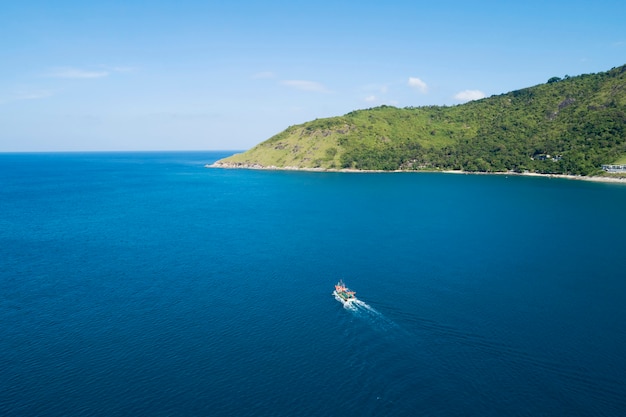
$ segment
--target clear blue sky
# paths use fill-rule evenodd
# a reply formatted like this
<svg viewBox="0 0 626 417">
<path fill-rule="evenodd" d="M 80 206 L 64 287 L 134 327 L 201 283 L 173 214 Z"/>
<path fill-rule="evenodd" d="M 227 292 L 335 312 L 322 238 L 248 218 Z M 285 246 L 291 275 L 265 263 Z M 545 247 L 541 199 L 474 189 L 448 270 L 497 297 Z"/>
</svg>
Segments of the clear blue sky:
<svg viewBox="0 0 626 417">
<path fill-rule="evenodd" d="M 304 3 L 278 0 L 250 1 L 181 0 L 173 1 L 51 1 L 4 1 L 0 7 L 0 151 L 135 150 L 176 150 L 247 149 L 294 124 L 385 104 L 398 106 L 449 105 L 546 82 L 550 77 L 600 72 L 626 63 L 626 1 L 468 1 L 324 0 Z"/>
</svg>

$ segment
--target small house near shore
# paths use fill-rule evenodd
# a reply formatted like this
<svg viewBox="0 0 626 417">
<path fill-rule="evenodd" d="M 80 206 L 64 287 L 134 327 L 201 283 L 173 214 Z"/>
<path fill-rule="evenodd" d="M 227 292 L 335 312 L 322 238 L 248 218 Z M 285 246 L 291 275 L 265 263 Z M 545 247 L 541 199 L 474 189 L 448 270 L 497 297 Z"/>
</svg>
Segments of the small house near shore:
<svg viewBox="0 0 626 417">
<path fill-rule="evenodd" d="M 623 165 L 602 165 L 602 169 L 607 172 L 612 173 L 626 173 L 626 164 L 621 164 Z"/>
</svg>

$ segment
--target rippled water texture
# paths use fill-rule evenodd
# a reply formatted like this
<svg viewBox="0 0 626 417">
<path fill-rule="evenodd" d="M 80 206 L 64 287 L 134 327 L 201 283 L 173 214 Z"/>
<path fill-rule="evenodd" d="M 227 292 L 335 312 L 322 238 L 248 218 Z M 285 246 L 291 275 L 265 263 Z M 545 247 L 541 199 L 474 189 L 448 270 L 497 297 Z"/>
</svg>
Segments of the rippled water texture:
<svg viewBox="0 0 626 417">
<path fill-rule="evenodd" d="M 626 186 L 540 178 L 431 174 L 350 174 L 204 169 L 225 153 L 185 153 L 0 154 L 0 416 L 134 415 L 277 416 L 539 416 L 626 416 L 626 254 Z M 360 302 L 346 309 L 330 293 L 340 277 L 356 292 Z"/>
</svg>

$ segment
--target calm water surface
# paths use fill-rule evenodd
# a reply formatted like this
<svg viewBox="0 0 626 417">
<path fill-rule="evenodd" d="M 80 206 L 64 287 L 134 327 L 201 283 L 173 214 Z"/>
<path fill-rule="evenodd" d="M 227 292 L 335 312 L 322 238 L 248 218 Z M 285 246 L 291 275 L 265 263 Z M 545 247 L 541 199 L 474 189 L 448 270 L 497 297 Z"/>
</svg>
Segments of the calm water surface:
<svg viewBox="0 0 626 417">
<path fill-rule="evenodd" d="M 417 416 L 626 416 L 626 186 L 553 179 L 439 174 L 349 174 L 205 169 L 204 165 L 228 154 L 215 152 L 177 153 L 0 154 L 0 416 L 134 415 L 179 416 Z M 329 294 L 338 278 L 343 278 L 363 303 L 347 310 Z"/>
</svg>

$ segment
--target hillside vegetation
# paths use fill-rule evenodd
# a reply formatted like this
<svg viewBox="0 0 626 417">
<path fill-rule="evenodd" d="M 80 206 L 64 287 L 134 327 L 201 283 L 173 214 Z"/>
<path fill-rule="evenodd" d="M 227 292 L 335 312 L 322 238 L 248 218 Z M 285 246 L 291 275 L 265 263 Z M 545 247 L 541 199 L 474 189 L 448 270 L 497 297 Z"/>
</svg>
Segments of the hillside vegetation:
<svg viewBox="0 0 626 417">
<path fill-rule="evenodd" d="M 247 166 L 374 170 L 457 170 L 490 172 L 506 171 L 592 175 L 601 172 L 601 165 L 623 161 L 626 157 L 626 65 L 602 73 L 560 78 L 554 77 L 544 84 L 451 107 L 434 106 L 403 109 L 387 106 L 355 111 L 342 116 L 316 120 L 289 128 L 246 152 L 219 161 L 216 166 Z"/>
</svg>

